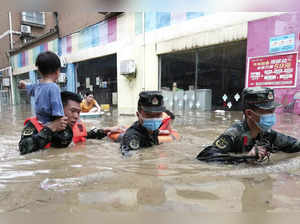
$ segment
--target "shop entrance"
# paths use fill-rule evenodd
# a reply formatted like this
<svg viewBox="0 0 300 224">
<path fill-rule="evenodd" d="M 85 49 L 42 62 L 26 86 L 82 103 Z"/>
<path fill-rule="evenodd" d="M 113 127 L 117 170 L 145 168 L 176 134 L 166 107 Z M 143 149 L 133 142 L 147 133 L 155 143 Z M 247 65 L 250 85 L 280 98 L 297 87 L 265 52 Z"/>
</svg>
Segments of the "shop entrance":
<svg viewBox="0 0 300 224">
<path fill-rule="evenodd" d="M 83 96 L 88 88 L 94 93 L 95 100 L 100 104 L 116 104 L 115 96 L 117 93 L 117 58 L 115 54 L 103 57 L 89 60 L 80 62 L 77 65 L 77 92 Z M 114 100 L 112 99 L 114 95 Z"/>
<path fill-rule="evenodd" d="M 17 88 L 18 84 L 20 80 L 29 80 L 29 73 L 25 73 L 23 74 L 14 76 L 14 80 L 13 78 L 15 89 L 15 103 L 18 104 L 29 104 L 31 103 L 30 96 L 28 96 L 26 89 L 21 89 Z"/>
<path fill-rule="evenodd" d="M 11 104 L 13 100 L 12 101 L 11 91 L 12 93 L 11 80 L 11 69 L 9 66 L 8 68 L 0 69 L 0 105 L 3 104 L 1 105 Z"/>
<path fill-rule="evenodd" d="M 241 100 L 236 96 L 241 96 L 241 93 L 244 87 L 245 79 L 246 53 L 246 40 L 228 43 L 206 47 L 190 51 L 166 54 L 161 56 L 161 89 L 171 90 L 175 88 L 179 90 L 210 89 L 212 93 L 212 109 L 218 109 L 241 110 Z M 227 98 L 224 104 L 223 96 L 226 94 Z M 231 107 L 225 107 L 230 101 Z"/>
</svg>

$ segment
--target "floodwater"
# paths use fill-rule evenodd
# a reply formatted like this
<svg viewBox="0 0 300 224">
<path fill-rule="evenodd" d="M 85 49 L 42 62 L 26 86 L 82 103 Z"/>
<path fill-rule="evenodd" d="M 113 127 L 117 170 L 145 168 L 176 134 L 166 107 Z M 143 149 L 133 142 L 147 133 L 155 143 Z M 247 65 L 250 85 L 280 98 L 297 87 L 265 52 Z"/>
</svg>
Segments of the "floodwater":
<svg viewBox="0 0 300 224">
<path fill-rule="evenodd" d="M 51 149 L 21 156 L 18 151 L 18 143 L 24 119 L 32 114 L 28 105 L 13 106 L 1 106 L 0 117 L 1 122 L 0 131 L 0 213 L 24 212 L 29 213 L 43 212 L 73 214 L 89 211 L 127 213 L 152 212 L 156 211 L 194 213 L 211 211 L 216 212 L 263 212 L 300 211 L 300 153 L 290 154 L 278 153 L 271 156 L 271 162 L 260 165 L 226 165 L 208 164 L 195 160 L 196 155 L 202 150 L 204 146 L 210 143 L 234 121 L 240 119 L 242 115 L 240 112 L 205 112 L 183 117 L 177 117 L 174 126 L 182 136 L 181 141 L 174 143 L 164 144 L 139 151 L 129 158 L 123 158 L 119 151 L 119 143 L 112 143 L 109 139 L 97 140 L 89 140 L 84 144 L 73 146 L 63 149 Z M 118 125 L 129 125 L 134 121 L 136 117 L 126 116 L 118 117 L 116 111 L 98 119 L 84 120 L 88 128 Z M 300 138 L 299 126 L 300 122 L 300 116 L 288 114 L 283 114 L 278 117 L 279 121 L 275 129 L 291 135 Z"/>
</svg>

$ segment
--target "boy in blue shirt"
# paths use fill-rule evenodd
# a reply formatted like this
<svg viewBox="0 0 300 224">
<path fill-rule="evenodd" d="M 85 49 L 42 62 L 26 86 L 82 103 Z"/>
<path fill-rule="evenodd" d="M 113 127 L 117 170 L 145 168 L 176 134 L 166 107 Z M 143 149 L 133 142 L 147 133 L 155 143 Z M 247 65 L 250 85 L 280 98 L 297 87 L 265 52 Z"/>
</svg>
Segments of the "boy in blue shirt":
<svg viewBox="0 0 300 224">
<path fill-rule="evenodd" d="M 53 52 L 48 51 L 39 54 L 36 60 L 36 66 L 39 72 L 42 76 L 42 78 L 38 84 L 27 84 L 22 80 L 19 84 L 19 88 L 26 88 L 28 95 L 34 97 L 34 103 L 36 116 L 38 121 L 44 124 L 57 119 L 64 116 L 64 112 L 61 98 L 60 89 L 55 83 L 58 78 L 60 71 L 61 65 L 59 57 Z"/>
</svg>

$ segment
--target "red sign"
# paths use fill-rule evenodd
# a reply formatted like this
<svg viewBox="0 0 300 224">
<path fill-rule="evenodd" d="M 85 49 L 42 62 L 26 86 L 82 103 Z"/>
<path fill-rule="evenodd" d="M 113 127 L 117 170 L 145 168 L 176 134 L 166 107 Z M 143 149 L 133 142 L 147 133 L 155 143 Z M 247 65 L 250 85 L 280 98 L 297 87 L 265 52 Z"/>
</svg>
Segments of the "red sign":
<svg viewBox="0 0 300 224">
<path fill-rule="evenodd" d="M 254 87 L 258 86 L 263 87 L 286 88 L 296 87 L 297 75 L 297 52 L 292 53 L 284 54 L 258 57 L 248 57 L 248 68 L 246 86 L 249 87 Z"/>
</svg>

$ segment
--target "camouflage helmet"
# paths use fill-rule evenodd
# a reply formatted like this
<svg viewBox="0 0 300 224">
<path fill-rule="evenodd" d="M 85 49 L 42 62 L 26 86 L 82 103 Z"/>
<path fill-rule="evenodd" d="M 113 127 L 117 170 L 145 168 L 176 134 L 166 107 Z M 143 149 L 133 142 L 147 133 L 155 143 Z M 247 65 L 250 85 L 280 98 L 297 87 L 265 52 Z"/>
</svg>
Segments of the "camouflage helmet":
<svg viewBox="0 0 300 224">
<path fill-rule="evenodd" d="M 243 103 L 243 105 L 244 109 L 253 108 L 257 108 L 265 110 L 275 109 L 277 107 L 281 105 L 277 103 L 274 100 L 275 96 L 274 95 L 274 90 L 270 88 L 266 87 L 252 87 L 250 88 L 245 88 L 242 93 Z"/>
</svg>

